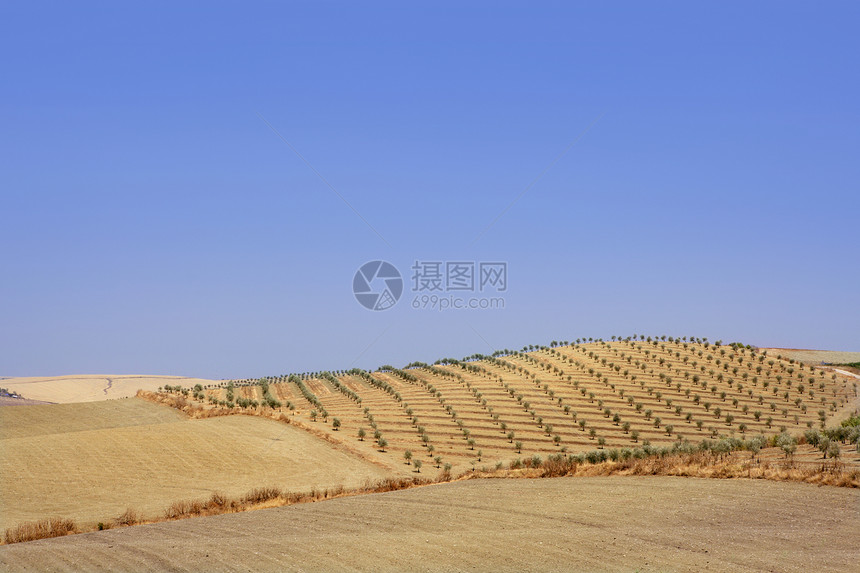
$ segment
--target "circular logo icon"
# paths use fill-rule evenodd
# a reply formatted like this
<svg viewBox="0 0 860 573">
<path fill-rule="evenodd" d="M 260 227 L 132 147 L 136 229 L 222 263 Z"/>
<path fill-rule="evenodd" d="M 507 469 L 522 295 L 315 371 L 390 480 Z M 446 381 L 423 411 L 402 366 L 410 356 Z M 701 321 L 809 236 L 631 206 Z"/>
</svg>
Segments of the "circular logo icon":
<svg viewBox="0 0 860 573">
<path fill-rule="evenodd" d="M 403 280 L 398 270 L 390 263 L 378 260 L 369 262 L 361 266 L 355 274 L 353 282 L 353 290 L 356 300 L 367 309 L 375 311 L 385 310 L 395 305 L 402 294 L 403 288 Z"/>
</svg>

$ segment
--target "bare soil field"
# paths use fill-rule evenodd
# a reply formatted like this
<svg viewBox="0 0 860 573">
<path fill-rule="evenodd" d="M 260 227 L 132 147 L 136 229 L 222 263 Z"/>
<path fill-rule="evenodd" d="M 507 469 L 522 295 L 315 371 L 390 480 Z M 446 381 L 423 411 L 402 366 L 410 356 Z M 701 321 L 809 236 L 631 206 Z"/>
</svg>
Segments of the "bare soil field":
<svg viewBox="0 0 860 573">
<path fill-rule="evenodd" d="M 118 398 L 133 397 L 139 389 L 149 390 L 153 391 L 165 384 L 179 384 L 191 386 L 199 383 L 205 385 L 217 383 L 210 380 L 173 376 L 105 375 L 71 375 L 52 377 L 30 377 L 8 378 L 2 380 L 2 387 L 17 393 L 26 399 L 53 403 L 71 403 L 97 401 Z"/>
<path fill-rule="evenodd" d="M 270 485 L 296 491 L 336 486 L 356 486 L 386 474 L 384 469 L 337 449 L 329 443 L 299 429 L 259 417 L 239 416 L 192 420 L 177 411 L 133 398 L 84 404 L 25 406 L 0 409 L 0 474 L 4 483 L 0 494 L 0 528 L 55 515 L 75 519 L 82 525 L 110 521 L 131 506 L 144 518 L 155 517 L 177 499 L 205 497 L 215 491 L 238 497 L 253 488 Z"/>
<path fill-rule="evenodd" d="M 271 509 L 125 528 L 0 547 L 0 564 L 5 571 L 248 571 L 526 571 L 818 571 L 856 571 L 858 560 L 857 531 L 860 526 L 860 491 L 753 480 L 713 480 L 655 477 L 580 478 L 476 480 Z"/>
</svg>

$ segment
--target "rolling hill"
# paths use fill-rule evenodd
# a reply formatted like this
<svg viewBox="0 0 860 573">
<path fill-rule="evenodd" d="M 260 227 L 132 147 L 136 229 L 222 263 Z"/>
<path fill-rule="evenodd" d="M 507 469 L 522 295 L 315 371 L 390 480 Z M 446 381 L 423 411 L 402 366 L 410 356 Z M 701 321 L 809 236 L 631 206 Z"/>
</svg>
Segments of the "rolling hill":
<svg viewBox="0 0 860 573">
<path fill-rule="evenodd" d="M 163 519 L 173 502 L 219 495 L 239 499 L 253 488 L 272 487 L 284 492 L 361 487 L 375 480 L 458 475 L 475 470 L 484 476 L 496 469 L 535 465 L 553 456 L 595 451 L 628 457 L 649 447 L 691 444 L 724 438 L 774 437 L 784 431 L 799 436 L 808 430 L 832 425 L 858 409 L 857 375 L 807 364 L 790 357 L 740 345 L 712 344 L 700 339 L 633 337 L 622 339 L 561 342 L 457 359 L 445 358 L 433 364 L 413 363 L 401 368 L 386 365 L 373 372 L 358 370 L 291 374 L 225 382 L 149 376 L 135 398 L 0 408 L 0 469 L 5 481 L 0 497 L 0 526 L 6 527 L 55 515 L 74 519 L 86 531 L 100 522 L 110 525 L 130 507 L 142 521 Z M 93 397 L 91 384 L 70 377 L 53 381 L 55 395 Z M 795 465 L 821 467 L 821 452 L 802 442 L 792 460 Z M 860 455 L 853 444 L 834 442 L 841 464 L 860 468 Z M 755 464 L 779 462 L 783 456 L 779 448 L 764 448 Z M 127 377 L 127 394 L 135 377 Z"/>
<path fill-rule="evenodd" d="M 491 356 L 474 355 L 462 360 L 443 359 L 434 364 L 413 363 L 402 369 L 386 366 L 373 373 L 357 370 L 287 375 L 182 389 L 171 387 L 152 397 L 182 408 L 232 413 L 280 415 L 379 457 L 384 442 L 388 460 L 407 452 L 434 462 L 437 456 L 456 468 L 524 456 L 637 446 L 647 442 L 656 445 L 723 437 L 795 432 L 816 428 L 857 408 L 857 378 L 739 345 L 717 345 L 698 340 L 633 337 L 608 341 L 560 343 L 514 351 L 500 351 Z"/>
</svg>

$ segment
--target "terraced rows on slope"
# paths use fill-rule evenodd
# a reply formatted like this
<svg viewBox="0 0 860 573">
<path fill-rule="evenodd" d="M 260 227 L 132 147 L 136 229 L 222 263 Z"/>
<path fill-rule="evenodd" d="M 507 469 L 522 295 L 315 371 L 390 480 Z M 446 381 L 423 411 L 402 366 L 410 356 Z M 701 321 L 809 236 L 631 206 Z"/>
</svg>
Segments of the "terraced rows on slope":
<svg viewBox="0 0 860 573">
<path fill-rule="evenodd" d="M 462 360 L 445 359 L 434 365 L 414 364 L 404 370 L 386 366 L 373 373 L 358 371 L 296 375 L 266 378 L 264 382 L 276 408 L 336 440 L 376 453 L 400 456 L 408 449 L 427 464 L 450 463 L 456 467 L 478 462 L 507 460 L 520 456 L 583 451 L 601 447 L 632 447 L 649 441 L 652 445 L 733 435 L 774 434 L 784 430 L 797 433 L 828 421 L 847 403 L 857 399 L 857 381 L 832 372 L 737 345 L 723 346 L 671 338 L 667 339 L 631 339 L 545 346 L 522 352 L 508 351 Z M 197 394 L 198 404 L 237 408 L 250 413 L 265 410 L 266 394 L 257 381 L 233 381 L 233 389 L 212 386 Z M 229 398 L 247 400 L 242 407 Z"/>
</svg>

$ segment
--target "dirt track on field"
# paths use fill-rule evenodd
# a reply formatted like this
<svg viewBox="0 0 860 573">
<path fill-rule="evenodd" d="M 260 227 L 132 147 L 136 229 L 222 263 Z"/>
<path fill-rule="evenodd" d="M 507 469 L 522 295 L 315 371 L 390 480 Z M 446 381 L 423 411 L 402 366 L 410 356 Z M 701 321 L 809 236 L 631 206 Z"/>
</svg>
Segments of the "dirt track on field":
<svg viewBox="0 0 860 573">
<path fill-rule="evenodd" d="M 265 510 L 141 526 L 0 547 L 0 565 L 7 571 L 43 570 L 302 571 L 438 571 L 443 570 L 506 571 L 540 570 L 545 571 L 856 571 L 860 555 L 856 533 L 860 524 L 860 492 L 854 490 L 762 481 L 648 477 L 477 480 Z"/>
</svg>

